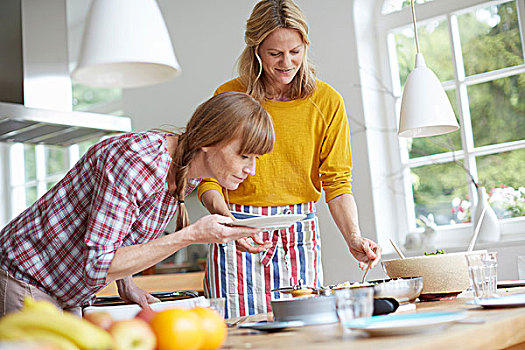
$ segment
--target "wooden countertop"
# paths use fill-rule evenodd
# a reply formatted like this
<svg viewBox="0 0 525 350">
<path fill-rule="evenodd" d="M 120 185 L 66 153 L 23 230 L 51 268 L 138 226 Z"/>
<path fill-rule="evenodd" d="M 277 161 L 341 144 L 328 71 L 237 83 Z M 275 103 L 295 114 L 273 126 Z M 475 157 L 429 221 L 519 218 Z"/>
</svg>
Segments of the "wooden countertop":
<svg viewBox="0 0 525 350">
<path fill-rule="evenodd" d="M 199 272 L 180 273 L 170 274 L 162 274 L 139 276 L 133 277 L 133 281 L 137 284 L 137 286 L 148 292 L 167 292 L 181 290 L 193 290 L 202 295 L 203 293 L 203 285 L 204 271 Z M 96 296 L 111 296 L 118 295 L 117 288 L 115 282 L 112 282 L 99 292 Z"/>
<path fill-rule="evenodd" d="M 525 307 L 515 308 L 486 309 L 466 304 L 472 298 L 468 293 L 463 293 L 456 299 L 428 302 L 416 303 L 416 310 L 407 312 L 438 311 L 449 311 L 466 310 L 469 316 L 465 321 L 449 324 L 439 332 L 379 337 L 370 337 L 359 331 L 344 331 L 339 324 L 301 327 L 274 333 L 267 333 L 249 329 L 235 328 L 229 329 L 229 334 L 223 349 L 245 349 L 249 348 L 264 349 L 372 349 L 376 350 L 385 349 L 437 349 L 441 350 L 452 349 L 500 349 L 504 348 L 519 349 L 525 349 Z M 498 289 L 499 295 L 525 293 L 525 287 L 518 288 Z M 255 322 L 272 318 L 271 314 L 260 314 L 247 317 L 246 322 Z"/>
</svg>

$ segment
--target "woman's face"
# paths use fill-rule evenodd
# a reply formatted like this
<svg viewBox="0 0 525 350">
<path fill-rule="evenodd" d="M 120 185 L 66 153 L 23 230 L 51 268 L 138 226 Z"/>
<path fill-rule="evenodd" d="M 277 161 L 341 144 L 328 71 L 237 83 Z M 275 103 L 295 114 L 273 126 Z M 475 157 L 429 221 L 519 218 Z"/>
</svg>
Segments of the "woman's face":
<svg viewBox="0 0 525 350">
<path fill-rule="evenodd" d="M 262 62 L 263 69 L 265 80 L 277 88 L 284 89 L 289 84 L 297 73 L 302 63 L 304 55 L 305 47 L 300 34 L 297 30 L 286 28 L 278 28 L 271 33 L 259 46 L 258 52 Z"/>
<path fill-rule="evenodd" d="M 235 190 L 245 180 L 248 175 L 254 175 L 255 173 L 257 155 L 249 154 L 239 154 L 241 147 L 241 140 L 238 138 L 227 143 L 223 143 L 213 146 L 202 148 L 206 170 L 209 175 L 217 180 L 219 184 L 229 190 Z"/>
</svg>

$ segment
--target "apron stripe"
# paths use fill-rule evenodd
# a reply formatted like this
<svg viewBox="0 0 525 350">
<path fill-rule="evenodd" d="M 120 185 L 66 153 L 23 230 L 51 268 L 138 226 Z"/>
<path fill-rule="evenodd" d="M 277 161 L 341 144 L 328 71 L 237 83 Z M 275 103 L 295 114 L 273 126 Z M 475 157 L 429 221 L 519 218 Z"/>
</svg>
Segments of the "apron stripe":
<svg viewBox="0 0 525 350">
<path fill-rule="evenodd" d="M 289 237 L 290 241 L 289 246 L 290 247 L 289 252 L 290 261 L 291 269 L 291 274 L 295 281 L 296 279 L 297 281 L 297 273 L 296 275 L 297 267 L 297 250 L 295 237 L 295 233 L 293 228 L 292 226 L 289 230 Z"/>
<path fill-rule="evenodd" d="M 246 292 L 249 314 L 253 314 L 254 312 L 253 288 L 252 277 L 253 279 L 252 262 L 252 256 L 251 254 L 247 254 L 243 256 L 245 256 L 246 284 Z"/>
<path fill-rule="evenodd" d="M 219 250 L 219 246 L 215 244 L 213 244 L 213 259 L 212 261 L 214 262 L 213 266 L 214 270 L 213 277 L 212 275 L 214 281 L 220 281 L 219 278 L 219 267 L 220 267 L 218 259 Z M 215 283 L 215 296 L 217 296 L 221 295 L 220 287 L 220 283 Z"/>
<path fill-rule="evenodd" d="M 272 275 L 273 281 L 273 286 L 271 286 L 275 289 L 280 288 L 280 282 L 279 278 L 281 274 L 279 261 L 279 254 L 274 254 L 276 255 L 273 255 L 272 263 L 271 264 L 273 268 L 273 277 Z M 279 292 L 275 291 L 274 294 L 274 298 L 278 299 L 279 297 Z M 273 233 L 276 234 L 276 232 Z"/>
<path fill-rule="evenodd" d="M 266 304 L 266 308 L 267 312 L 271 312 L 271 291 L 272 287 L 271 283 L 272 271 L 270 268 L 270 265 L 263 265 L 264 270 L 265 288 Z"/>
<path fill-rule="evenodd" d="M 303 224 L 299 223 L 297 238 L 301 245 L 298 249 L 300 265 L 300 269 L 299 273 L 301 277 L 304 281 L 307 281 L 306 274 L 306 263 L 305 250 L 308 246 L 306 241 L 305 243 L 305 235 L 303 230 L 302 229 L 302 225 Z"/>
<path fill-rule="evenodd" d="M 227 287 L 226 274 L 227 270 L 225 253 L 224 248 L 224 246 L 221 246 L 217 245 L 218 247 L 218 254 L 220 270 L 222 272 L 224 272 L 220 274 L 220 286 L 217 286 L 217 289 L 220 290 L 219 295 L 226 295 L 227 293 Z M 227 312 L 228 308 L 228 300 L 226 300 L 225 303 L 225 308 Z"/>
<path fill-rule="evenodd" d="M 314 264 L 313 268 L 314 274 L 314 280 L 318 282 L 318 273 L 317 269 L 318 263 L 318 248 L 316 232 L 315 227 L 315 219 L 313 223 L 312 221 L 312 231 L 313 250 L 314 256 L 313 260 Z"/>
<path fill-rule="evenodd" d="M 242 252 L 238 251 L 236 251 L 237 263 L 237 271 L 238 293 L 238 298 L 239 304 L 240 316 L 245 316 L 244 290 L 243 265 L 243 261 Z"/>
</svg>

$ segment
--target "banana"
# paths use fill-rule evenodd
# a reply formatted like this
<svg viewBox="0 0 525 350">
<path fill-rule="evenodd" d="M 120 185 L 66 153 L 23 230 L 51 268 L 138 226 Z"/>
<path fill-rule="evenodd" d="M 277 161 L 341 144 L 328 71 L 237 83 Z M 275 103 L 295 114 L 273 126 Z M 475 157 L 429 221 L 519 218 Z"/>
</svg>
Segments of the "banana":
<svg viewBox="0 0 525 350">
<path fill-rule="evenodd" d="M 52 303 L 48 301 L 42 300 L 38 300 L 28 295 L 27 294 L 24 298 L 24 305 L 22 310 L 27 311 L 39 311 L 52 313 L 57 314 L 63 312 Z"/>
<path fill-rule="evenodd" d="M 25 333 L 21 328 L 17 327 L 5 327 L 5 326 L 0 328 L 0 340 L 15 340 L 24 339 Z"/>
<path fill-rule="evenodd" d="M 55 314 L 46 311 L 24 310 L 8 314 L 0 319 L 0 329 L 17 328 L 23 329 L 26 333 L 30 331 L 44 331 L 54 333 L 67 339 L 74 343 L 78 348 L 85 349 L 102 350 L 112 348 L 113 342 L 111 335 L 104 330 L 68 312 Z"/>
<path fill-rule="evenodd" d="M 20 340 L 33 342 L 38 345 L 42 343 L 47 344 L 58 350 L 81 350 L 74 342 L 54 332 L 40 329 L 24 329 L 17 327 L 5 327 L 0 330 L 0 339 L 5 340 Z"/>
</svg>

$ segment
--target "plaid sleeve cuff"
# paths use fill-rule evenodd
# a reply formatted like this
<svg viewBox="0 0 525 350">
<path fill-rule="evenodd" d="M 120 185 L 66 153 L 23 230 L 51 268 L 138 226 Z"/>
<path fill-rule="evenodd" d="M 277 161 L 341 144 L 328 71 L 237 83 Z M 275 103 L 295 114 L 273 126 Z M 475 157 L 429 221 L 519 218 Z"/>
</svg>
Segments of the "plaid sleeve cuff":
<svg viewBox="0 0 525 350">
<path fill-rule="evenodd" d="M 109 268 L 113 259 L 115 255 L 116 249 L 106 253 L 99 254 L 95 251 L 92 250 L 88 252 L 86 265 L 85 270 L 85 275 L 86 283 L 90 288 L 101 287 L 106 285 L 106 279 Z"/>
</svg>

